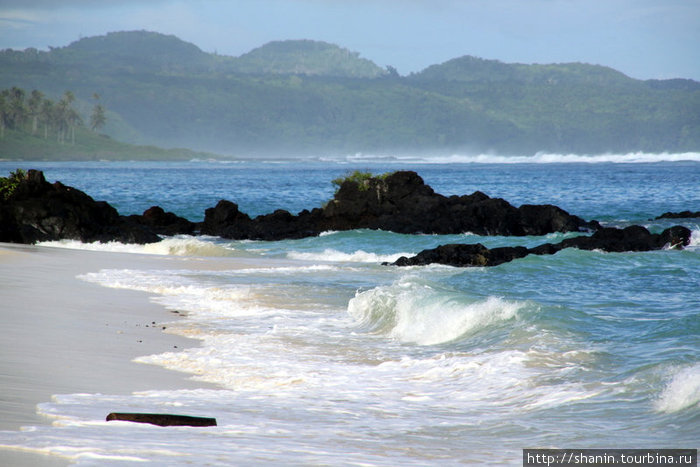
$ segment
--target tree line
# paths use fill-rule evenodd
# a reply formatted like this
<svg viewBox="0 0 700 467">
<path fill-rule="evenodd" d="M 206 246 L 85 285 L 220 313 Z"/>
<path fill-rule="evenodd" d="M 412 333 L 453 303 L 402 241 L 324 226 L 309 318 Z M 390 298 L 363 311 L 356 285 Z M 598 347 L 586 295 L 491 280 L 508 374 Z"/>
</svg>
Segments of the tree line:
<svg viewBox="0 0 700 467">
<path fill-rule="evenodd" d="M 50 100 L 41 91 L 33 90 L 28 94 L 23 88 L 13 87 L 0 91 L 0 138 L 4 138 L 6 128 L 11 130 L 28 133 L 34 136 L 41 136 L 45 139 L 55 136 L 57 142 L 62 144 L 69 140 L 75 145 L 75 132 L 77 127 L 85 126 L 83 119 L 73 105 L 76 99 L 72 91 L 65 91 L 58 101 Z M 96 132 L 106 124 L 106 118 L 105 109 L 100 102 L 99 94 L 93 94 L 95 103 L 89 118 L 89 126 L 91 130 Z"/>
</svg>

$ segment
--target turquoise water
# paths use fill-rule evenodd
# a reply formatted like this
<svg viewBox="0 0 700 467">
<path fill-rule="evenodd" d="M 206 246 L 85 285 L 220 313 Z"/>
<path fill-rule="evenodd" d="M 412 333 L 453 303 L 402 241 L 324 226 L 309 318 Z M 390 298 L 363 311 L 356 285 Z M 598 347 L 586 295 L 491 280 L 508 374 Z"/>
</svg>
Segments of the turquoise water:
<svg viewBox="0 0 700 467">
<path fill-rule="evenodd" d="M 689 249 L 634 253 L 565 250 L 553 256 L 533 256 L 492 268 L 417 267 L 404 269 L 380 266 L 381 262 L 449 242 L 480 242 L 490 247 L 558 242 L 569 234 L 515 238 L 504 237 L 409 235 L 372 231 L 328 232 L 318 237 L 278 242 L 231 241 L 210 237 L 175 237 L 151 246 L 51 244 L 60 247 L 109 249 L 123 253 L 178 256 L 178 269 L 118 270 L 105 266 L 80 278 L 101 285 L 149 292 L 158 303 L 187 315 L 168 329 L 201 338 L 201 347 L 140 358 L 142 362 L 184 371 L 220 385 L 220 390 L 154 391 L 126 396 L 94 394 L 61 395 L 39 407 L 39 411 L 72 421 L 64 426 L 38 428 L 21 436 L 0 431 L 0 444 L 36 449 L 57 446 L 101 453 L 100 463 L 145 460 L 164 465 L 188 465 L 195 455 L 199 465 L 284 465 L 454 465 L 462 463 L 520 464 L 523 447 L 638 448 L 698 447 L 700 428 L 700 219 L 650 221 L 664 211 L 700 210 L 700 161 L 648 156 L 639 161 L 609 157 L 585 163 L 564 156 L 553 162 L 526 163 L 493 159 L 487 163 L 360 158 L 294 163 L 279 161 L 160 163 L 0 163 L 3 173 L 19 167 L 43 169 L 47 178 L 77 187 L 116 206 L 122 214 L 138 213 L 155 204 L 193 220 L 202 220 L 204 210 L 225 197 L 253 216 L 282 208 L 295 212 L 319 206 L 333 195 L 331 180 L 352 170 L 416 170 L 439 194 L 469 194 L 477 189 L 515 204 L 553 203 L 578 216 L 617 226 L 640 223 L 655 231 L 679 223 L 694 230 Z M 217 413 L 217 429 L 187 429 L 187 434 L 109 426 L 100 420 L 118 403 L 146 412 L 154 406 L 177 407 L 181 413 Z M 75 456 L 79 465 L 95 463 L 89 456 Z"/>
</svg>

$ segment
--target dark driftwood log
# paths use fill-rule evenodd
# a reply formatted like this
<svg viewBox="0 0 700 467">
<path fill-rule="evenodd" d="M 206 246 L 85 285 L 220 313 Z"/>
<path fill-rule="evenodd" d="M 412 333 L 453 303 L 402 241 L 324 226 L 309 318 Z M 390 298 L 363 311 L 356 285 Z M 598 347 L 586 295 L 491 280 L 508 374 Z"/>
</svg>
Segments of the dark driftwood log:
<svg viewBox="0 0 700 467">
<path fill-rule="evenodd" d="M 194 426 L 198 427 L 217 426 L 216 418 L 198 417 L 181 415 L 165 414 L 133 413 L 111 413 L 106 417 L 106 421 L 111 421 L 115 420 L 142 423 L 147 423 L 162 426 Z"/>
</svg>

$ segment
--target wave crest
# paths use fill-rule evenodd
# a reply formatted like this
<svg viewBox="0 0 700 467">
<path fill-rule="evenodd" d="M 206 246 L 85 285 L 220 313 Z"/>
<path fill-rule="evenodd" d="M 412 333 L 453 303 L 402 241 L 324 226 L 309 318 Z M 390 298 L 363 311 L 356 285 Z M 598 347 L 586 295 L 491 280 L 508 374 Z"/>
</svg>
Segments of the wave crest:
<svg viewBox="0 0 700 467">
<path fill-rule="evenodd" d="M 523 303 L 507 301 L 497 297 L 489 297 L 484 300 L 474 301 L 454 291 L 440 290 L 428 284 L 409 279 L 403 279 L 391 285 L 378 287 L 364 292 L 358 292 L 349 302 L 347 312 L 359 323 L 373 332 L 385 335 L 403 342 L 424 345 L 433 345 L 452 341 L 490 325 L 504 322 L 516 317 L 519 310 L 523 307 Z"/>
<path fill-rule="evenodd" d="M 684 368 L 677 372 L 671 379 L 654 405 L 657 411 L 671 413 L 698 406 L 700 403 L 700 363 L 693 366 Z"/>
</svg>

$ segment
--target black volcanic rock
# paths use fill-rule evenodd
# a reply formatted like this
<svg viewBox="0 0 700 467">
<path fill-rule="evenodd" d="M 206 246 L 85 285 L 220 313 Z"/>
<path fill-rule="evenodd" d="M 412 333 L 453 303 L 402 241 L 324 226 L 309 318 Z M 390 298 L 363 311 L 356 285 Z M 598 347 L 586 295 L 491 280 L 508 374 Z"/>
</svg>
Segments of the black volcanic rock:
<svg viewBox="0 0 700 467">
<path fill-rule="evenodd" d="M 502 247 L 489 249 L 481 244 L 451 244 L 438 246 L 437 248 L 424 250 L 412 258 L 401 257 L 391 265 L 404 266 L 426 265 L 434 263 L 460 267 L 495 266 L 532 254 L 539 255 L 547 255 L 554 254 L 565 248 L 576 248 L 584 250 L 599 250 L 609 252 L 648 251 L 661 249 L 667 246 L 671 248 L 681 249 L 690 243 L 691 231 L 684 226 L 675 226 L 665 230 L 659 234 L 652 234 L 646 228 L 639 226 L 631 226 L 624 229 L 608 228 L 600 229 L 590 236 L 581 236 L 568 239 L 556 244 L 546 243 L 530 249 L 523 247 Z"/>
<path fill-rule="evenodd" d="M 411 258 L 401 257 L 392 265 L 402 266 L 425 265 L 436 263 L 460 267 L 494 266 L 529 255 L 529 250 L 524 247 L 505 247 L 490 249 L 479 243 L 475 244 L 455 244 L 441 245 L 434 249 L 424 250 L 417 255 Z"/>
<path fill-rule="evenodd" d="M 41 171 L 29 170 L 9 197 L 0 199 L 0 241 L 6 242 L 23 243 L 64 239 L 73 239 L 85 242 L 102 241 L 118 241 L 126 243 L 149 243 L 161 240 L 155 233 L 146 227 L 118 214 L 116 210 L 106 202 L 96 201 L 82 191 L 66 186 L 59 182 L 51 184 L 46 181 Z"/>
<path fill-rule="evenodd" d="M 401 171 L 382 177 L 374 177 L 363 181 L 345 180 L 332 200 L 324 207 L 302 212 L 295 216 L 285 211 L 278 211 L 252 219 L 238 210 L 238 206 L 229 201 L 221 200 L 215 208 L 206 209 L 202 233 L 226 238 L 270 240 L 311 236 L 330 230 L 377 229 L 401 233 L 456 234 L 467 232 L 483 235 L 543 235 L 554 232 L 580 231 L 599 228 L 598 222 L 587 222 L 555 206 L 547 205 L 526 205 L 516 208 L 503 199 L 491 198 L 479 191 L 469 195 L 448 197 L 435 193 L 416 172 Z"/>
<path fill-rule="evenodd" d="M 600 250 L 608 252 L 647 251 L 660 249 L 668 244 L 674 247 L 681 247 L 689 245 L 691 231 L 685 227 L 677 226 L 667 229 L 660 234 L 651 234 L 645 227 L 633 225 L 623 229 L 611 228 L 602 228 L 590 236 L 584 236 L 567 239 L 556 245 L 562 248 L 573 247 L 585 250 Z"/>
<path fill-rule="evenodd" d="M 160 206 L 153 206 L 140 215 L 136 215 L 128 216 L 128 219 L 134 222 L 148 227 L 156 234 L 169 236 L 181 234 L 185 234 L 190 235 L 194 233 L 196 224 L 184 218 L 178 216 L 171 212 L 165 212 Z"/>
<path fill-rule="evenodd" d="M 693 212 L 688 210 L 684 211 L 678 212 L 667 212 L 655 218 L 655 220 L 664 219 L 689 218 L 700 218 L 700 211 Z"/>
<path fill-rule="evenodd" d="M 205 212 L 205 218 L 201 226 L 201 233 L 207 235 L 216 235 L 226 238 L 241 239 L 246 237 L 242 236 L 238 232 L 247 232 L 251 220 L 248 215 L 239 211 L 238 205 L 227 200 L 220 200 L 215 207 L 206 209 Z"/>
</svg>

